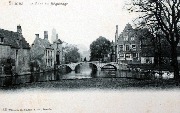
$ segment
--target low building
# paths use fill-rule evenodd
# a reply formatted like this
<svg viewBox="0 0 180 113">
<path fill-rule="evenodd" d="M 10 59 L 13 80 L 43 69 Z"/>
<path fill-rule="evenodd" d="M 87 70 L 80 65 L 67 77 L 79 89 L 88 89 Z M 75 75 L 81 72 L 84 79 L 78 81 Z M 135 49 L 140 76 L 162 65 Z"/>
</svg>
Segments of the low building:
<svg viewBox="0 0 180 113">
<path fill-rule="evenodd" d="M 25 39 L 22 34 L 22 30 L 20 25 L 18 25 L 17 28 L 17 32 L 1 29 L 0 30 L 0 64 L 1 67 L 4 66 L 8 65 L 13 68 L 11 70 L 9 67 L 9 72 L 11 72 L 11 75 L 13 70 L 13 73 L 22 74 L 26 73 L 30 71 L 30 65 L 29 67 L 30 57 L 29 59 L 30 53 L 30 48 L 29 44 Z M 5 73 L 6 75 L 6 70 Z M 2 72 L 1 73 L 2 75 Z"/>
</svg>

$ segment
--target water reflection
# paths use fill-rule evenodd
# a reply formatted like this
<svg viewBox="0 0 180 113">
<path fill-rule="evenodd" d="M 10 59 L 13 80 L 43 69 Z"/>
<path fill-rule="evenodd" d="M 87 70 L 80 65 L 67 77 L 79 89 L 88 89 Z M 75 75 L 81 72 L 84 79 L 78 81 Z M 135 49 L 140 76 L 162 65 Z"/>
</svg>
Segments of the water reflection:
<svg viewBox="0 0 180 113">
<path fill-rule="evenodd" d="M 78 66 L 78 68 L 76 68 L 76 71 L 73 71 L 67 74 L 65 74 L 61 76 L 63 80 L 64 79 L 74 79 L 89 78 L 105 78 L 109 77 L 107 78 L 112 77 L 133 77 L 138 75 L 138 73 L 133 73 L 132 75 L 132 72 L 128 71 L 123 71 L 117 70 L 113 67 L 109 66 L 108 69 L 106 66 L 106 69 L 99 70 L 92 68 L 94 67 L 88 64 L 84 63 L 84 64 Z"/>
<path fill-rule="evenodd" d="M 72 71 L 68 73 L 62 73 L 62 70 L 48 72 L 40 73 L 33 73 L 30 75 L 25 75 L 14 77 L 8 76 L 10 77 L 2 78 L 0 80 L 1 86 L 8 84 L 10 85 L 12 84 L 16 84 L 32 82 L 40 82 L 53 81 L 57 81 L 63 79 L 75 79 L 92 78 L 110 78 L 114 77 L 121 78 L 131 78 L 146 79 L 148 78 L 147 75 L 149 76 L 150 75 L 149 73 L 145 73 L 143 74 L 139 72 L 133 71 L 125 71 L 113 69 L 113 67 L 109 66 L 108 68 L 100 70 L 97 70 L 97 68 L 92 66 L 87 63 L 85 63 L 78 66 L 77 67 L 75 71 Z"/>
<path fill-rule="evenodd" d="M 82 64 L 78 66 L 77 67 L 75 71 L 71 71 L 71 72 L 64 74 L 58 72 L 60 71 L 52 72 L 38 73 L 34 74 L 34 81 L 49 81 L 53 80 L 68 79 L 75 79 L 92 78 L 105 78 L 118 77 L 135 78 L 142 78 L 142 74 L 138 72 L 127 71 L 117 70 L 113 68 L 115 67 L 110 67 L 105 69 L 99 70 L 96 69 L 98 68 L 92 68 L 94 67 L 88 64 L 89 63 L 86 63 Z"/>
</svg>

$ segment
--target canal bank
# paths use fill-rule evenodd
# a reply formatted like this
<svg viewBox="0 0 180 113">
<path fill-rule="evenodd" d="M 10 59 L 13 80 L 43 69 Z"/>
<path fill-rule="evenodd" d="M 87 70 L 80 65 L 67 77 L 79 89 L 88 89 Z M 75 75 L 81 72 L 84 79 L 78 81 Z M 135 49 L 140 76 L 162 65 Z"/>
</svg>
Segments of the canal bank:
<svg viewBox="0 0 180 113">
<path fill-rule="evenodd" d="M 127 89 L 132 89 L 130 88 L 137 89 L 165 89 L 180 88 L 180 86 L 176 86 L 176 82 L 173 80 L 144 80 L 125 78 L 85 78 L 81 79 L 65 79 L 57 81 L 36 82 L 31 83 L 27 83 L 16 85 L 3 87 L 0 89 L 4 90 L 8 90 L 29 89 L 45 89 L 50 90 L 55 89 L 66 90 L 70 90 L 75 89 L 73 90 L 86 89 L 110 89 L 114 90 Z"/>
<path fill-rule="evenodd" d="M 2 87 L 6 87 L 23 84 L 28 84 L 35 83 L 33 84 L 39 83 L 39 85 L 42 81 L 42 83 L 47 82 L 47 83 L 52 81 L 55 82 L 60 82 L 64 80 L 65 81 L 73 81 L 72 83 L 75 81 L 79 82 L 84 81 L 89 81 L 87 87 L 90 86 L 91 81 L 92 81 L 92 84 L 96 84 L 96 83 L 93 83 L 93 81 L 97 81 L 97 83 L 98 86 L 98 80 L 101 81 L 110 79 L 111 80 L 117 80 L 113 82 L 121 82 L 121 78 L 123 80 L 131 80 L 125 82 L 130 82 L 133 80 L 137 82 L 138 85 L 139 81 L 147 81 L 149 80 L 151 82 L 155 81 L 156 82 L 157 80 L 161 81 L 161 78 L 156 78 L 155 74 L 150 71 L 143 72 L 127 70 L 115 70 L 113 66 L 109 66 L 102 70 L 97 70 L 88 64 L 78 65 L 75 71 L 71 71 L 68 67 L 63 67 L 63 69 L 60 69 L 52 71 L 48 71 L 41 73 L 34 72 L 30 74 L 24 75 L 18 75 L 12 76 L 0 77 L 0 82 Z M 82 84 L 80 83 L 80 85 L 83 85 L 82 87 L 83 87 L 87 86 L 83 84 L 86 84 L 83 82 Z M 67 83 L 67 87 L 72 87 L 70 86 L 69 86 Z M 117 83 L 113 83 L 111 84 L 115 84 Z M 117 86 L 111 85 L 115 87 Z M 63 84 L 60 85 L 64 86 Z"/>
</svg>

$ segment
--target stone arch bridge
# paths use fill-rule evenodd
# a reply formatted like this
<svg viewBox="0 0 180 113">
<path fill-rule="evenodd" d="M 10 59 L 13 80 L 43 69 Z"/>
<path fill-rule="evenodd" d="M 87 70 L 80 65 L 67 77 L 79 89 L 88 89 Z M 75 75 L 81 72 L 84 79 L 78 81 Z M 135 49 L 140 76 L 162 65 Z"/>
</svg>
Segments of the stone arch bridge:
<svg viewBox="0 0 180 113">
<path fill-rule="evenodd" d="M 80 65 L 84 63 L 88 63 L 93 65 L 96 66 L 97 70 L 101 70 L 104 66 L 113 66 L 116 70 L 119 69 L 118 64 L 115 62 L 101 63 L 98 61 L 94 61 L 96 62 L 83 62 L 73 63 L 58 65 L 58 69 L 59 68 L 62 66 L 68 66 L 73 72 L 75 70 L 76 66 Z"/>
</svg>

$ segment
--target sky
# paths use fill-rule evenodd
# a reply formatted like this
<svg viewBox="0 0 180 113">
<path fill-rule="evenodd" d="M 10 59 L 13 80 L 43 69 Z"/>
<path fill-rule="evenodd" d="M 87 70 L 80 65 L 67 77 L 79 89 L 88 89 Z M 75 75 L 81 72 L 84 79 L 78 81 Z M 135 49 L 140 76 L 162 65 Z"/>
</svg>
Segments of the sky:
<svg viewBox="0 0 180 113">
<path fill-rule="evenodd" d="M 53 27 L 56 31 L 60 39 L 70 44 L 80 45 L 80 49 L 84 48 L 85 49 L 89 49 L 90 44 L 100 36 L 102 36 L 110 40 L 110 41 L 114 40 L 116 25 L 120 26 L 119 27 L 119 33 L 122 31 L 127 23 L 131 23 L 137 16 L 136 14 L 130 13 L 124 8 L 126 0 L 27 0 L 0 0 L 0 28 L 12 31 L 16 31 L 17 25 L 21 25 L 22 29 L 23 36 L 25 37 L 29 44 L 32 44 L 35 38 L 35 34 L 40 34 L 40 38 L 43 38 L 44 31 L 48 31 L 49 39 L 50 41 Z M 56 3 L 67 3 L 67 5 L 58 5 L 56 6 L 51 4 L 51 2 Z M 16 1 L 22 3 L 22 5 L 15 5 Z"/>
</svg>

